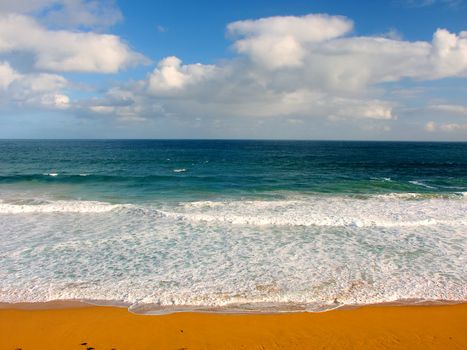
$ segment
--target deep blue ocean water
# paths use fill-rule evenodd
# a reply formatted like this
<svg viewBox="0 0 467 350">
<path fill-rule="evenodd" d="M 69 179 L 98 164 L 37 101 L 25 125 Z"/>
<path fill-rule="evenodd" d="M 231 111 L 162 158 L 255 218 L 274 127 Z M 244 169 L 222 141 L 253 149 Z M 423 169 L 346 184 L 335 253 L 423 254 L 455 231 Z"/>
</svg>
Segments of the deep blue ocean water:
<svg viewBox="0 0 467 350">
<path fill-rule="evenodd" d="M 143 202 L 166 198 L 199 199 L 222 197 L 280 197 L 283 192 L 345 194 L 365 194 L 403 192 L 424 193 L 455 193 L 467 191 L 467 143 L 352 142 L 300 141 L 171 141 L 130 140 L 126 141 L 0 141 L 0 183 L 3 189 L 23 187 L 63 198 L 109 200 L 113 202 Z"/>
<path fill-rule="evenodd" d="M 0 274 L 0 301 L 41 301 L 59 299 L 97 300 L 128 305 L 137 310 L 151 310 L 188 308 L 281 309 L 317 310 L 347 304 L 361 304 L 399 300 L 464 300 L 467 295 L 465 261 L 467 226 L 467 143 L 286 141 L 111 140 L 107 141 L 0 140 L 0 259 L 3 265 Z"/>
</svg>

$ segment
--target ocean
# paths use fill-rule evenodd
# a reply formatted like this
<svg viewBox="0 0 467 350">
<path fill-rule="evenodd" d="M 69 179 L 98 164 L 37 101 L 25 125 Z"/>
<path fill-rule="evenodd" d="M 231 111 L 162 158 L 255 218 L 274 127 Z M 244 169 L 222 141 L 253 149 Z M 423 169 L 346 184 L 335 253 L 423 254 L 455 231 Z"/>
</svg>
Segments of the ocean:
<svg viewBox="0 0 467 350">
<path fill-rule="evenodd" d="M 40 302 L 52 300 L 80 300 L 94 303 L 126 306 L 134 312 L 155 313 L 183 310 L 230 311 L 320 311 L 345 306 L 387 302 L 416 303 L 426 301 L 465 301 L 467 293 L 466 253 L 467 243 L 467 143 L 296 141 L 154 140 L 0 140 L 0 302 Z"/>
</svg>

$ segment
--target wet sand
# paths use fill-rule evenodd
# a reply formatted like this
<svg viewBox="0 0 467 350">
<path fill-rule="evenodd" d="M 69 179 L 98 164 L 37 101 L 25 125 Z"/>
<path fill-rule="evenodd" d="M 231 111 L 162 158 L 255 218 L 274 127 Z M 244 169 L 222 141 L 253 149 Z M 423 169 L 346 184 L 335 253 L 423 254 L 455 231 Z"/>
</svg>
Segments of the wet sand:
<svg viewBox="0 0 467 350">
<path fill-rule="evenodd" d="M 109 350 L 166 349 L 373 349 L 467 349 L 467 304 L 432 306 L 369 306 L 355 309 L 337 310 L 321 313 L 265 314 L 222 314 L 180 313 L 165 315 L 135 315 L 122 308 L 69 304 L 65 309 L 61 303 L 38 306 L 33 308 L 28 305 L 4 305 L 0 310 L 0 349 L 42 350 L 65 349 Z"/>
</svg>

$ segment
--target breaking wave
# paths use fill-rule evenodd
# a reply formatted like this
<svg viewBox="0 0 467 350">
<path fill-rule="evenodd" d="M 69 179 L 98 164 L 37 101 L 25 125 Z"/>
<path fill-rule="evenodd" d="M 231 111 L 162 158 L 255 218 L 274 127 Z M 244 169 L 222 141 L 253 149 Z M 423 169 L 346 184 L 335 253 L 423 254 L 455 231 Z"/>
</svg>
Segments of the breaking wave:
<svg viewBox="0 0 467 350">
<path fill-rule="evenodd" d="M 0 200 L 0 252 L 3 260 L 0 274 L 0 301 L 11 302 L 75 299 L 127 305 L 134 312 L 167 312 L 179 310 L 244 311 L 320 311 L 345 305 L 377 303 L 401 300 L 440 300 L 463 301 L 467 294 L 464 263 L 467 227 L 467 203 L 465 194 L 429 196 L 416 194 L 396 194 L 357 196 L 292 196 L 277 200 L 240 200 L 163 202 L 147 204 L 117 204 L 94 201 L 35 199 Z"/>
<path fill-rule="evenodd" d="M 38 213 L 99 213 L 108 212 L 120 208 L 124 208 L 124 205 L 113 204 L 95 201 L 59 201 L 61 200 L 49 202 L 45 201 L 38 201 L 38 204 L 22 204 L 23 201 L 11 202 L 0 201 L 0 214 L 15 214 Z"/>
<path fill-rule="evenodd" d="M 467 202 L 465 193 L 445 195 L 433 195 L 409 193 L 393 193 L 391 194 L 355 197 L 349 196 L 315 196 L 297 197 L 281 200 L 242 200 L 182 202 L 172 205 L 161 203 L 153 205 L 114 204 L 95 201 L 43 201 L 38 200 L 26 201 L 0 201 L 0 214 L 53 213 L 103 213 L 118 210 L 138 210 L 149 215 L 158 214 L 175 220 L 236 225 L 270 226 L 326 226 L 349 227 L 398 227 L 448 225 L 467 225 Z"/>
</svg>

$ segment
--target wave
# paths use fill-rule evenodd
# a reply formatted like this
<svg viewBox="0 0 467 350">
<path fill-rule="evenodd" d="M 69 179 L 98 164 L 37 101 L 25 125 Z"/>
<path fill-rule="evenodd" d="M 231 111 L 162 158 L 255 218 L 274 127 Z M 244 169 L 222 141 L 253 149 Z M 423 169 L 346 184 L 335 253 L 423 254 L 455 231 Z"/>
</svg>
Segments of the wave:
<svg viewBox="0 0 467 350">
<path fill-rule="evenodd" d="M 437 193 L 426 193 L 404 192 L 395 192 L 397 193 L 375 194 L 365 196 L 368 198 L 392 199 L 407 200 L 417 200 L 440 199 L 451 199 L 453 200 L 458 199 L 462 199 L 467 198 L 467 192 L 459 192 Z"/>
<path fill-rule="evenodd" d="M 341 196 L 325 196 L 319 195 L 300 197 L 292 197 L 280 200 L 251 200 L 233 199 L 221 201 L 202 201 L 180 202 L 175 204 L 163 203 L 141 204 L 116 204 L 94 201 L 27 201 L 21 200 L 11 201 L 0 201 L 0 214 L 51 213 L 104 213 L 119 210 L 127 211 L 127 215 L 137 214 L 163 216 L 168 219 L 177 221 L 202 222 L 212 224 L 262 226 L 325 226 L 348 227 L 406 227 L 448 225 L 460 226 L 467 225 L 467 197 L 464 192 L 453 195 L 445 196 L 433 196 L 411 193 L 396 193 L 363 197 Z"/>
<path fill-rule="evenodd" d="M 369 179 L 376 181 L 390 182 L 394 181 L 389 177 L 372 177 Z"/>
<path fill-rule="evenodd" d="M 278 200 L 252 200 L 232 199 L 220 201 L 185 201 L 176 203 L 128 204 L 114 204 L 106 202 L 70 200 L 19 199 L 0 201 L 0 248 L 4 273 L 0 281 L 0 301 L 11 302 L 79 299 L 84 300 L 121 301 L 137 312 L 163 312 L 172 310 L 279 311 L 318 311 L 343 305 L 368 304 L 406 299 L 429 300 L 463 300 L 467 294 L 462 257 L 465 251 L 467 201 L 464 194 L 450 198 L 406 198 L 393 194 L 363 197 L 314 195 L 306 196 L 291 196 Z"/>
<path fill-rule="evenodd" d="M 186 203 L 182 205 L 180 209 L 174 212 L 162 212 L 167 216 L 183 220 L 213 223 L 220 223 L 241 225 L 272 226 L 339 226 L 362 227 L 399 227 L 445 225 L 467 225 L 467 201 L 463 200 L 465 196 L 443 198 L 441 197 L 429 198 L 413 194 L 390 194 L 382 196 L 376 196 L 365 199 L 358 199 L 349 197 L 325 196 L 313 196 L 301 199 L 268 201 L 205 201 Z M 407 198 L 419 200 L 415 201 L 406 200 Z"/>
<path fill-rule="evenodd" d="M 436 189 L 436 187 L 428 185 L 420 181 L 413 180 L 415 181 L 409 181 L 409 183 L 429 189 Z"/>
<path fill-rule="evenodd" d="M 39 201 L 39 204 L 27 204 L 15 203 L 0 201 L 0 214 L 15 214 L 38 213 L 100 213 L 109 212 L 116 209 L 128 207 L 128 205 L 111 204 L 109 203 L 94 201 L 56 201 L 50 202 Z"/>
<path fill-rule="evenodd" d="M 0 176 L 0 183 L 11 183 L 27 181 L 50 182 L 54 183 L 61 182 L 75 182 L 79 183 L 86 182 L 118 182 L 132 180 L 155 181 L 159 180 L 172 179 L 175 177 L 169 173 L 160 175 L 138 176 L 108 175 L 93 174 L 85 173 L 73 174 L 51 173 L 46 173 L 42 174 L 34 174 L 12 175 L 4 175 Z"/>
</svg>

